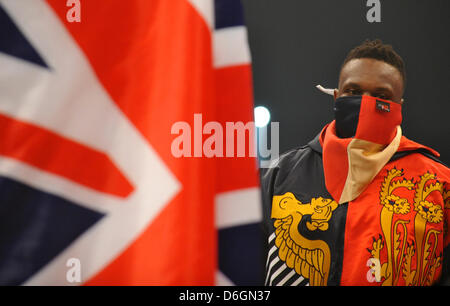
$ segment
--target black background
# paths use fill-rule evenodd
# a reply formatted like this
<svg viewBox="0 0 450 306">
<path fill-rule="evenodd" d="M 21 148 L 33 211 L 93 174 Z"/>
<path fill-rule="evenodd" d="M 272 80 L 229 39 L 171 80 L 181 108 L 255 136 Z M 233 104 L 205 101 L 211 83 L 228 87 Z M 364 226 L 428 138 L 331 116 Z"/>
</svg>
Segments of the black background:
<svg viewBox="0 0 450 306">
<path fill-rule="evenodd" d="M 253 62 L 255 105 L 264 105 L 271 111 L 272 121 L 280 122 L 280 152 L 303 145 L 313 138 L 325 124 L 333 120 L 332 104 L 333 98 L 320 92 L 314 86 L 318 84 L 332 88 L 337 87 L 338 77 L 341 64 L 349 51 L 366 39 L 380 38 L 384 42 L 392 45 L 405 61 L 407 74 L 407 85 L 404 97 L 405 101 L 403 109 L 403 133 L 406 137 L 433 148 L 441 153 L 441 159 L 449 165 L 450 159 L 449 128 L 450 54 L 449 24 L 450 0 L 381 0 L 381 23 L 369 23 L 366 18 L 367 11 L 371 8 L 366 6 L 368 0 L 243 0 L 246 22 L 249 33 L 249 39 Z"/>
</svg>

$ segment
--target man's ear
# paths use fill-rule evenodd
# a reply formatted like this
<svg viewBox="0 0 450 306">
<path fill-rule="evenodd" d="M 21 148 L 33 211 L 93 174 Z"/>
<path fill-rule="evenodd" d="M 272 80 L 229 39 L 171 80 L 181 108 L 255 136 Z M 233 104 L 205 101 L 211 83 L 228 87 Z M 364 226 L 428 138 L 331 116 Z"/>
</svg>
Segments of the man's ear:
<svg viewBox="0 0 450 306">
<path fill-rule="evenodd" d="M 335 87 L 334 92 L 333 97 L 334 95 L 334 100 L 336 100 L 339 94 L 338 88 L 337 90 Z"/>
</svg>

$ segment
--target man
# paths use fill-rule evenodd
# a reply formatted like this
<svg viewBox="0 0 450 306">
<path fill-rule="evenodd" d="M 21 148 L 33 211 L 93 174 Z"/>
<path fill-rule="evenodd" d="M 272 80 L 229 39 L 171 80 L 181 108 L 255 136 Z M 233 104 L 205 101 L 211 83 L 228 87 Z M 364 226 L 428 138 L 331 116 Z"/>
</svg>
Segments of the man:
<svg viewBox="0 0 450 306">
<path fill-rule="evenodd" d="M 329 124 L 307 145 L 283 154 L 272 168 L 262 175 L 263 202 L 268 240 L 266 272 L 266 285 L 430 285 L 447 281 L 449 269 L 450 170 L 438 160 L 439 153 L 404 137 L 401 130 L 403 95 L 406 79 L 403 60 L 390 46 L 376 40 L 366 42 L 350 51 L 341 68 L 338 89 L 334 90 L 334 106 L 335 120 Z"/>
</svg>

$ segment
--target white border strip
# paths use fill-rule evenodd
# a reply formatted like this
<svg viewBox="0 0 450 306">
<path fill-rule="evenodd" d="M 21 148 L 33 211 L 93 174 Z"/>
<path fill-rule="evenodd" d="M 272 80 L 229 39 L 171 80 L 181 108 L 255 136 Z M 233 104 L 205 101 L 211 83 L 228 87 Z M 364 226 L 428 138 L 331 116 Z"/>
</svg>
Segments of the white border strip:
<svg viewBox="0 0 450 306">
<path fill-rule="evenodd" d="M 218 286 L 235 286 L 235 284 L 224 274 L 219 270 L 216 271 L 215 280 L 215 285 Z"/>
<path fill-rule="evenodd" d="M 214 17 L 214 0 L 188 0 L 189 3 L 196 9 L 199 14 L 205 21 L 210 30 L 214 29 L 215 20 Z"/>
<path fill-rule="evenodd" d="M 252 188 L 245 189 L 217 194 L 215 200 L 216 225 L 218 229 L 247 224 L 256 223 L 262 221 L 261 195 L 259 187 Z"/>
<path fill-rule="evenodd" d="M 237 65 L 247 64 L 251 64 L 251 56 L 247 36 L 247 28 L 242 26 L 225 28 L 214 31 L 213 36 L 214 64 L 214 68 L 220 68 Z"/>
</svg>

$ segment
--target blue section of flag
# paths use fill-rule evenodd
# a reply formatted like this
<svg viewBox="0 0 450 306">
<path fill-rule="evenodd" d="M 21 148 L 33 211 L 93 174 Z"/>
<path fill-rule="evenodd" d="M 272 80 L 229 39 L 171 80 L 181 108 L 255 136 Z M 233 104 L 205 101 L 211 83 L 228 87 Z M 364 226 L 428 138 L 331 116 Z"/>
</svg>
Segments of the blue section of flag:
<svg viewBox="0 0 450 306">
<path fill-rule="evenodd" d="M 20 285 L 50 261 L 90 227 L 101 219 L 105 215 L 83 207 L 52 194 L 46 193 L 5 177 L 0 177 L 0 235 L 0 285 Z M 67 267 L 60 267 L 63 271 Z"/>
<path fill-rule="evenodd" d="M 41 66 L 47 68 L 49 68 L 47 64 L 29 42 L 7 13 L 0 3 L 0 51 L 7 54 Z"/>
<path fill-rule="evenodd" d="M 219 270 L 232 281 L 235 285 L 242 286 L 259 286 L 264 284 L 264 236 L 260 223 L 255 223 L 223 229 L 219 231 Z"/>
<path fill-rule="evenodd" d="M 241 0 L 215 0 L 215 29 L 219 29 L 223 28 L 236 26 L 240 26 L 244 25 L 244 15 Z"/>
</svg>

